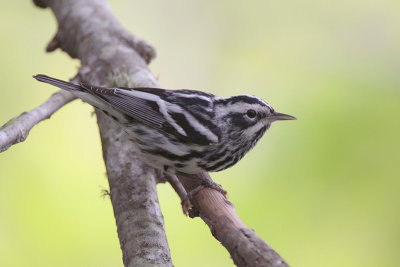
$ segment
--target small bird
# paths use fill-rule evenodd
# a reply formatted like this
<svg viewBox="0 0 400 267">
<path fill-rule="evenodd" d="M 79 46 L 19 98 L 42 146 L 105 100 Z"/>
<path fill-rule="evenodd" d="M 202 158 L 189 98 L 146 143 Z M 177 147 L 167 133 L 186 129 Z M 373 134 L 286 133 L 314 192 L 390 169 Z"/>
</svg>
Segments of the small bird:
<svg viewBox="0 0 400 267">
<path fill-rule="evenodd" d="M 135 88 L 125 88 L 121 87 L 111 88 L 93 86 L 85 83 L 75 84 L 39 74 L 32 77 L 37 80 L 71 92 L 81 99 L 99 109 L 118 123 L 128 135 L 140 157 L 149 165 L 170 175 L 182 174 L 197 174 L 205 171 L 214 172 L 226 169 L 237 163 L 247 152 L 253 148 L 273 122 L 280 120 L 295 120 L 295 117 L 285 114 L 275 112 L 271 106 L 256 96 L 248 95 L 240 95 L 229 97 L 219 97 L 212 94 L 193 90 L 168 90 L 164 89 L 139 87 Z"/>
</svg>

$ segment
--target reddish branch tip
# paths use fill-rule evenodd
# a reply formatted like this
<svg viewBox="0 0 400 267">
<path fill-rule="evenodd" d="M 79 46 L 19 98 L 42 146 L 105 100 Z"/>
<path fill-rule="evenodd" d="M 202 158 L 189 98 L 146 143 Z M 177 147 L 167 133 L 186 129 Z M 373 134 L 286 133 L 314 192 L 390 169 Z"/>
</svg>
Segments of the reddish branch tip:
<svg viewBox="0 0 400 267">
<path fill-rule="evenodd" d="M 53 38 L 48 44 L 46 48 L 46 52 L 52 52 L 59 48 L 60 47 L 60 43 L 58 39 L 58 31 Z"/>
<path fill-rule="evenodd" d="M 40 0 L 33 0 L 34 4 L 38 7 L 43 8 L 47 8 L 47 5 Z"/>
</svg>

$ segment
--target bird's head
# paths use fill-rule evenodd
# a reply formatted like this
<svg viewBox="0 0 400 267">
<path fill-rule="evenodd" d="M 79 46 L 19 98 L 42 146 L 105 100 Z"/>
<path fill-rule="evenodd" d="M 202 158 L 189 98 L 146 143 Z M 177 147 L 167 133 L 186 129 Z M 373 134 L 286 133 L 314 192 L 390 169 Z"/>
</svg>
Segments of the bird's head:
<svg viewBox="0 0 400 267">
<path fill-rule="evenodd" d="M 273 122 L 280 120 L 294 120 L 297 118 L 286 114 L 275 112 L 273 108 L 267 103 L 258 97 L 250 95 L 240 95 L 231 97 L 219 99 L 215 108 L 216 116 L 219 117 L 220 122 L 224 124 L 226 133 L 232 138 L 239 138 L 243 140 L 236 140 L 239 142 L 250 142 L 252 147 L 263 135 Z"/>
</svg>

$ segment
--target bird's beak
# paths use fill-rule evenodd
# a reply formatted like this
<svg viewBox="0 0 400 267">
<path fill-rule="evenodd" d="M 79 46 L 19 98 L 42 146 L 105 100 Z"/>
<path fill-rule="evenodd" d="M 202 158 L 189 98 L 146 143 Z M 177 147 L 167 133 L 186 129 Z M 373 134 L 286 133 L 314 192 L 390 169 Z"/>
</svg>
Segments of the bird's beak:
<svg viewBox="0 0 400 267">
<path fill-rule="evenodd" d="M 280 120 L 296 120 L 298 119 L 290 115 L 276 112 L 274 112 L 269 116 L 267 117 L 270 122 L 272 122 Z"/>
</svg>

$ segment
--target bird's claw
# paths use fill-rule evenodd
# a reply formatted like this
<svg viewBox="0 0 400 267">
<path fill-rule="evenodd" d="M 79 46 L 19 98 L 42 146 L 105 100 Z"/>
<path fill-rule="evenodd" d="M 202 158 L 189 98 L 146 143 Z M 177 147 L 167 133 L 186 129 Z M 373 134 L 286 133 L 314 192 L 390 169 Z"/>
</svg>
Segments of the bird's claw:
<svg viewBox="0 0 400 267">
<path fill-rule="evenodd" d="M 199 215 L 197 210 L 195 211 L 191 201 L 198 192 L 205 188 L 210 188 L 215 190 L 219 192 L 227 199 L 228 197 L 228 192 L 220 185 L 212 181 L 207 180 L 203 180 L 201 184 L 200 184 L 196 187 L 188 192 L 185 199 L 183 199 L 181 203 L 184 214 L 191 217 L 195 217 Z"/>
</svg>

